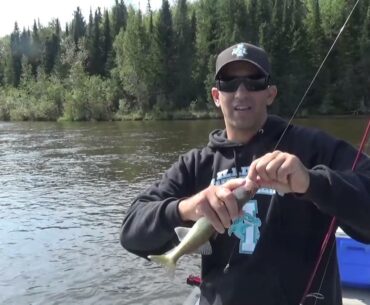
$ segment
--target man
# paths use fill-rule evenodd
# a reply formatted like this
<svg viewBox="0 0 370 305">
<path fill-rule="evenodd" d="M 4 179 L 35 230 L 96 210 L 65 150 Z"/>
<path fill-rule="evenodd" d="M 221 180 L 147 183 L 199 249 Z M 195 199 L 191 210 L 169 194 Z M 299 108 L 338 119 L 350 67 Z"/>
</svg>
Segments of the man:
<svg viewBox="0 0 370 305">
<path fill-rule="evenodd" d="M 202 255 L 202 279 L 200 305 L 212 304 L 233 305 L 266 305 L 299 304 L 316 261 L 332 216 L 336 217 L 340 225 L 346 233 L 360 241 L 370 243 L 370 160 L 363 154 L 355 172 L 350 171 L 357 151 L 345 142 L 335 139 L 320 131 L 287 124 L 282 118 L 267 115 L 267 107 L 273 103 L 278 90 L 270 81 L 271 70 L 267 55 L 263 49 L 247 43 L 240 43 L 228 48 L 219 54 L 216 62 L 215 87 L 211 89 L 215 105 L 221 108 L 225 123 L 225 130 L 211 131 L 209 144 L 201 150 L 193 150 L 182 156 L 164 175 L 162 179 L 138 196 L 127 213 L 121 232 L 121 244 L 128 250 L 141 256 L 165 253 L 178 241 L 173 228 L 180 226 L 190 226 L 203 215 L 208 219 L 219 234 L 211 239 L 212 255 Z M 317 304 L 334 305 L 343 304 L 335 249 L 325 254 L 312 286 L 311 292 L 320 292 L 320 299 L 308 297 L 304 304 Z M 239 211 L 232 190 L 244 184 L 246 176 L 260 187 L 258 193 Z M 286 132 L 275 150 L 276 145 L 287 127 Z"/>
</svg>

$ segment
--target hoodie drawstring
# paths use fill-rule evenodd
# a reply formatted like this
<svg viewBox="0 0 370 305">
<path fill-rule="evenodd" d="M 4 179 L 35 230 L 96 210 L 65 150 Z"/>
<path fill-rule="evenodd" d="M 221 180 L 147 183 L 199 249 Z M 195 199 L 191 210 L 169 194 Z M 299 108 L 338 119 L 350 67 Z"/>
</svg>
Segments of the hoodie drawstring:
<svg viewBox="0 0 370 305">
<path fill-rule="evenodd" d="M 236 174 L 237 176 L 235 177 L 239 178 L 240 168 L 239 164 L 238 163 L 238 158 L 235 146 L 233 149 L 234 159 L 234 165 L 236 169 Z"/>
</svg>

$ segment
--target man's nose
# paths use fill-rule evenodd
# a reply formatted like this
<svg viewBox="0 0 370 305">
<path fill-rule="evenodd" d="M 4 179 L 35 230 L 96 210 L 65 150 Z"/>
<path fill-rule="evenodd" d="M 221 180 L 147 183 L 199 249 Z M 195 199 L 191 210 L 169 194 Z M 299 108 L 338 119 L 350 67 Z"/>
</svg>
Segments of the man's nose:
<svg viewBox="0 0 370 305">
<path fill-rule="evenodd" d="M 244 96 L 249 94 L 249 91 L 248 91 L 243 83 L 240 83 L 240 84 L 237 89 L 235 93 L 235 97 L 237 97 Z"/>
</svg>

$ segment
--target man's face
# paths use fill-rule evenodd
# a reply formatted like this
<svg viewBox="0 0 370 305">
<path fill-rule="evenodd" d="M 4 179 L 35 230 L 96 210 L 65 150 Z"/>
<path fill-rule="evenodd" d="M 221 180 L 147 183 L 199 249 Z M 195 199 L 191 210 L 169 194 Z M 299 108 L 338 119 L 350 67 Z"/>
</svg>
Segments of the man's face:
<svg viewBox="0 0 370 305">
<path fill-rule="evenodd" d="M 276 95 L 276 87 L 272 86 L 260 91 L 255 91 L 247 90 L 242 82 L 235 92 L 228 92 L 222 91 L 216 87 L 212 88 L 212 95 L 216 106 L 221 108 L 224 118 L 227 133 L 230 140 L 241 141 L 247 140 L 259 130 L 265 122 L 267 118 L 267 105 L 271 105 Z M 247 62 L 233 62 L 224 67 L 221 74 L 220 79 L 230 80 L 236 77 L 250 77 L 261 76 L 262 74 L 256 66 Z"/>
</svg>

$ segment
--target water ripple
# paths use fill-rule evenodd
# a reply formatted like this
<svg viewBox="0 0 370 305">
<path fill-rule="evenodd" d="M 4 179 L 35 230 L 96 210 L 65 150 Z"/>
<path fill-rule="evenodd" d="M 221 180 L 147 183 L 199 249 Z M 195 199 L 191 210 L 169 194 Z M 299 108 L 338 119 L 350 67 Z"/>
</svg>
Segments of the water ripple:
<svg viewBox="0 0 370 305">
<path fill-rule="evenodd" d="M 152 183 L 175 158 L 177 153 L 169 151 L 157 152 L 158 144 L 168 142 L 167 132 L 158 137 L 154 131 L 143 131 L 140 126 L 127 131 L 113 123 L 98 127 L 87 124 L 66 125 L 54 123 L 0 123 L 0 166 L 2 170 L 0 177 L 0 218 L 2 222 L 0 229 L 0 274 L 1 304 L 15 305 L 38 304 L 42 305 L 61 304 L 174 304 L 190 290 L 183 286 L 187 271 L 179 270 L 180 278 L 174 283 L 166 278 L 166 274 L 149 263 L 124 251 L 119 243 L 119 229 L 126 210 L 137 193 Z M 143 140 L 137 142 L 137 136 Z"/>
<path fill-rule="evenodd" d="M 119 230 L 125 213 L 134 197 L 160 177 L 165 170 L 184 152 L 190 148 L 203 146 L 207 140 L 209 130 L 221 126 L 221 121 L 180 122 L 154 122 L 64 123 L 33 122 L 7 123 L 0 122 L 0 224 L 0 304 L 15 305 L 63 305 L 67 304 L 132 305 L 180 305 L 192 288 L 185 285 L 187 275 L 199 273 L 200 258 L 196 256 L 185 256 L 180 262 L 174 279 L 169 279 L 164 270 L 123 250 L 119 243 Z M 342 126 L 354 134 L 353 127 L 363 128 L 362 122 L 345 121 L 334 126 Z"/>
</svg>

